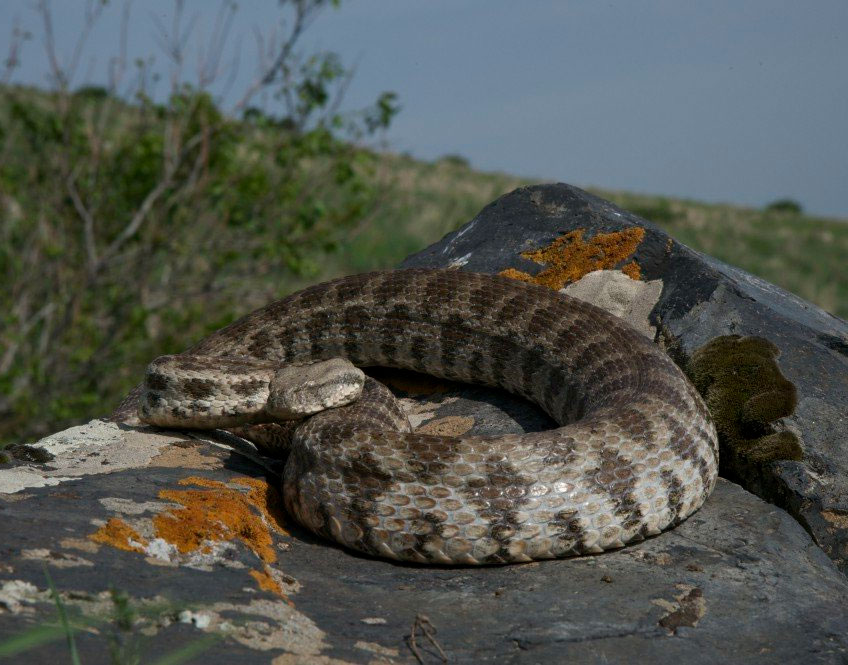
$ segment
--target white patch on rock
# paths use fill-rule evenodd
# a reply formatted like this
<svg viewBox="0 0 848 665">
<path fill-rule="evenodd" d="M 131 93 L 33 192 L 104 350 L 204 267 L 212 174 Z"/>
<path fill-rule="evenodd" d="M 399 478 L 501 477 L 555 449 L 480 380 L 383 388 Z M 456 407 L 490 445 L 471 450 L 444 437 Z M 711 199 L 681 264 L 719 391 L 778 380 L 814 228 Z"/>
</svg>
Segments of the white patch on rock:
<svg viewBox="0 0 848 665">
<path fill-rule="evenodd" d="M 20 552 L 23 559 L 45 561 L 54 567 L 61 568 L 77 567 L 81 566 L 90 567 L 94 566 L 93 562 L 77 555 L 67 553 L 58 551 L 54 551 L 44 548 L 37 548 L 33 549 L 25 549 Z"/>
<path fill-rule="evenodd" d="M 178 618 L 181 623 L 191 624 L 202 630 L 206 630 L 211 623 L 212 619 L 211 615 L 209 613 L 201 612 L 194 612 L 190 610 L 184 610 L 179 613 Z"/>
<path fill-rule="evenodd" d="M 178 613 L 179 622 L 193 625 L 204 632 L 218 634 L 232 639 L 249 648 L 262 651 L 281 650 L 303 657 L 317 656 L 329 646 L 325 641 L 326 634 L 310 619 L 285 602 L 253 599 L 247 604 L 227 603 L 223 602 Z M 11 580 L 0 583 L 0 618 L 6 613 L 34 615 L 36 604 L 53 604 L 50 589 L 41 590 L 32 583 L 21 580 Z M 114 612 L 114 602 L 109 591 L 94 594 L 65 590 L 59 593 L 63 604 L 79 608 L 88 617 L 110 618 Z M 165 615 L 159 616 L 143 612 L 135 628 L 147 635 L 153 635 L 170 623 Z M 133 606 L 141 608 L 167 607 L 170 603 L 161 596 L 132 599 Z"/>
<path fill-rule="evenodd" d="M 401 408 L 407 417 L 413 432 L 424 423 L 438 416 L 435 409 L 452 403 L 458 401 L 458 397 L 453 396 L 442 399 L 438 404 L 410 397 L 400 398 L 398 401 Z"/>
<path fill-rule="evenodd" d="M 140 515 L 144 513 L 151 513 L 158 514 L 170 508 L 177 507 L 179 504 L 168 502 L 146 501 L 148 502 L 136 502 L 128 499 L 115 497 L 105 497 L 98 500 L 108 511 L 126 515 Z"/>
<path fill-rule="evenodd" d="M 6 612 L 13 614 L 31 614 L 36 611 L 31 605 L 36 603 L 49 601 L 49 591 L 40 591 L 35 585 L 23 580 L 11 580 L 3 582 L 0 586 L 0 615 Z"/>
<path fill-rule="evenodd" d="M 452 247 L 455 241 L 462 237 L 466 233 L 472 229 L 476 225 L 477 221 L 476 219 L 470 222 L 463 228 L 459 230 L 449 243 L 448 242 L 442 250 L 443 254 L 447 253 Z"/>
<path fill-rule="evenodd" d="M 57 485 L 86 475 L 105 474 L 132 468 L 143 468 L 167 446 L 174 442 L 174 437 L 144 429 L 137 429 L 99 420 L 93 420 L 88 423 L 50 435 L 33 445 L 53 455 L 54 459 L 42 465 L 22 465 L 0 470 L 0 493 L 11 494 L 24 489 Z"/>
<path fill-rule="evenodd" d="M 561 292 L 602 308 L 627 322 L 651 340 L 655 338 L 656 328 L 650 325 L 648 317 L 660 297 L 663 286 L 662 280 L 642 281 L 634 280 L 618 270 L 598 270 L 589 273 L 576 282 L 565 287 Z"/>
<path fill-rule="evenodd" d="M 143 548 L 146 555 L 151 558 L 170 563 L 174 563 L 178 557 L 179 553 L 176 547 L 162 538 L 154 538 L 148 542 L 147 546 L 138 545 Z"/>
<path fill-rule="evenodd" d="M 355 648 L 379 655 L 389 657 L 399 657 L 399 650 L 395 648 L 386 647 L 377 643 L 361 641 L 357 641 L 354 645 Z"/>
<path fill-rule="evenodd" d="M 470 252 L 463 256 L 453 260 L 448 264 L 447 268 L 455 268 L 463 266 L 467 264 L 473 254 Z"/>
<path fill-rule="evenodd" d="M 25 466 L 20 466 L 9 469 L 0 469 L 0 494 L 13 494 L 28 488 L 55 486 L 68 481 L 76 480 L 78 478 L 58 476 L 46 477 L 45 472 Z"/>
<path fill-rule="evenodd" d="M 216 603 L 210 606 L 201 608 L 193 614 L 208 617 L 208 621 L 203 631 L 222 634 L 249 648 L 263 651 L 279 649 L 301 656 L 315 656 L 328 647 L 324 640 L 325 634 L 313 621 L 286 603 L 282 602 L 255 599 L 245 606 L 229 603 Z M 221 617 L 222 612 L 230 617 L 234 614 L 242 615 L 237 622 Z"/>
</svg>

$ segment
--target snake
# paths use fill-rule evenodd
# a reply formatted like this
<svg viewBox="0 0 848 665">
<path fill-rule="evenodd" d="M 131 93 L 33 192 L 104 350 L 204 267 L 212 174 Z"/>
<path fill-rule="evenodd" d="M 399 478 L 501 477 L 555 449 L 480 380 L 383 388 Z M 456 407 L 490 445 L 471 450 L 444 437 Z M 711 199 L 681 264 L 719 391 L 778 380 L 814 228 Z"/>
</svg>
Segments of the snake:
<svg viewBox="0 0 848 665">
<path fill-rule="evenodd" d="M 407 269 L 353 275 L 312 286 L 269 304 L 206 337 L 186 352 L 154 361 L 147 370 L 144 387 L 131 393 L 116 413 L 137 411 L 143 421 L 162 426 L 225 428 L 241 434 L 276 426 L 286 432 L 288 451 L 281 480 L 286 511 L 311 532 L 366 555 L 409 562 L 456 565 L 512 563 L 593 554 L 638 542 L 679 524 L 703 505 L 717 482 L 718 436 L 703 399 L 676 363 L 651 340 L 608 311 L 545 287 L 506 277 L 452 269 Z M 382 383 L 356 372 L 374 366 L 412 370 L 447 380 L 498 387 L 534 402 L 559 425 L 555 429 L 517 434 L 443 436 L 413 431 L 395 396 Z M 338 364 L 318 394 L 345 393 L 299 413 L 291 413 L 275 426 L 269 395 L 285 392 L 287 384 L 318 385 L 321 379 L 297 377 L 320 375 L 326 362 Z"/>
</svg>

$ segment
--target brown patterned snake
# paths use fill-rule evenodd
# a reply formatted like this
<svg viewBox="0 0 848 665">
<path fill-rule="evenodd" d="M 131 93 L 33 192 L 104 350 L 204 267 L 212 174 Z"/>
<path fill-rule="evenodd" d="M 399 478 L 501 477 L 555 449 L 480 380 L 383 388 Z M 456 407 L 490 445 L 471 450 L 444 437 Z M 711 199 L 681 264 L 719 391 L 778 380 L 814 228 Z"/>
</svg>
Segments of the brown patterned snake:
<svg viewBox="0 0 848 665">
<path fill-rule="evenodd" d="M 498 386 L 534 401 L 561 425 L 558 429 L 518 435 L 444 437 L 413 433 L 389 390 L 369 378 L 357 402 L 320 412 L 295 427 L 284 477 L 285 508 L 308 529 L 344 545 L 377 556 L 418 562 L 471 564 L 513 562 L 594 553 L 643 539 L 682 521 L 702 505 L 716 482 L 718 453 L 716 433 L 702 399 L 673 362 L 650 341 L 606 311 L 544 288 L 500 277 L 449 270 L 408 270 L 352 276 L 309 288 L 256 311 L 206 338 L 177 359 L 188 373 L 177 379 L 185 402 L 177 408 L 164 398 L 168 377 L 151 365 L 144 419 L 168 425 L 168 413 L 200 414 L 196 426 L 234 426 L 230 417 L 204 424 L 201 417 L 215 400 L 241 399 L 254 412 L 242 421 L 257 422 L 257 402 L 267 397 L 275 366 L 347 357 L 355 365 L 406 368 L 448 379 Z M 136 407 L 139 402 L 135 392 L 121 408 Z"/>
</svg>

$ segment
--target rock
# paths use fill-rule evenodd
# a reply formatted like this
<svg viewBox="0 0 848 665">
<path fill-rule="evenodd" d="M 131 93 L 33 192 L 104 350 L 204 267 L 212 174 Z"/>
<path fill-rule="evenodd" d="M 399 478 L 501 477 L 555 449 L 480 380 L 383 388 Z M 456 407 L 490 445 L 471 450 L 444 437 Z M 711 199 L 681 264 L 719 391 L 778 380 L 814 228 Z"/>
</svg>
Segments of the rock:
<svg viewBox="0 0 848 665">
<path fill-rule="evenodd" d="M 75 640 L 83 663 L 109 662 L 109 647 L 146 662 L 189 648 L 213 663 L 438 663 L 509 662 L 844 662 L 848 654 L 848 581 L 791 514 L 724 479 L 702 509 L 676 529 L 640 544 L 598 556 L 518 565 L 473 568 L 400 565 L 356 555 L 305 533 L 281 511 L 277 461 L 262 458 L 236 437 L 198 438 L 172 432 L 93 421 L 12 452 L 0 467 L 0 656 L 33 630 L 50 640 L 17 653 L 26 662 L 66 661 L 68 653 L 51 587 L 77 631 Z M 838 407 L 837 377 L 812 391 L 797 355 L 801 339 L 817 339 L 834 359 L 804 346 L 805 359 L 821 372 L 846 361 L 836 340 L 847 339 L 844 322 L 685 248 L 645 222 L 575 188 L 561 185 L 521 189 L 496 201 L 462 229 L 407 261 L 405 265 L 455 266 L 539 281 L 611 308 L 669 349 L 729 420 L 723 430 L 733 441 L 726 472 L 799 516 L 820 516 L 803 524 L 825 546 L 845 546 L 836 529 L 848 527 L 841 513 L 816 513 L 810 497 L 835 497 L 842 461 L 825 435 L 844 436 L 845 423 L 826 411 Z M 415 429 L 443 434 L 523 432 L 553 426 L 537 408 L 500 391 L 460 385 L 409 373 L 371 370 L 399 395 Z M 727 357 L 745 363 L 753 380 L 741 391 L 729 380 Z M 786 456 L 805 454 L 800 461 L 772 461 L 774 449 Z M 807 424 L 798 412 L 821 419 Z M 743 405 L 726 404 L 730 393 Z"/>
<path fill-rule="evenodd" d="M 634 309 L 628 321 L 643 331 L 657 330 L 656 339 L 689 374 L 708 401 L 722 437 L 721 473 L 769 502 L 786 509 L 844 572 L 848 572 L 848 419 L 848 323 L 767 282 L 682 245 L 649 222 L 572 186 L 560 184 L 519 189 L 493 202 L 467 224 L 421 252 L 407 258 L 401 267 L 455 266 L 470 271 L 497 273 L 543 284 L 588 299 L 620 316 L 627 310 L 620 302 L 631 297 Z M 638 281 L 641 289 L 628 296 L 621 286 L 623 275 Z M 655 305 L 650 285 L 661 282 L 661 291 Z"/>
</svg>

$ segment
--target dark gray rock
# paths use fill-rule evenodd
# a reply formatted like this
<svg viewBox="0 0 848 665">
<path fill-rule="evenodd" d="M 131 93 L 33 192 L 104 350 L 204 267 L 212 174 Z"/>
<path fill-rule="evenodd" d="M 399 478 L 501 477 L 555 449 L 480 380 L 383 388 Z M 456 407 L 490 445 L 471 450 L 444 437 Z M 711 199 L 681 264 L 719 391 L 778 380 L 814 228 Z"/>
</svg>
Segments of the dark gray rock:
<svg viewBox="0 0 848 665">
<path fill-rule="evenodd" d="M 0 656 L 35 627 L 55 640 L 17 653 L 21 662 L 66 662 L 68 651 L 60 630 L 49 633 L 58 613 L 50 593 L 48 573 L 73 624 L 82 663 L 110 662 L 109 647 L 137 653 L 145 663 L 182 648 L 205 649 L 191 662 L 276 663 L 399 663 L 440 663 L 439 648 L 456 663 L 639 662 L 844 663 L 848 658 L 848 581 L 790 514 L 723 479 L 705 506 L 678 528 L 638 545 L 594 557 L 485 568 L 403 566 L 356 555 L 304 533 L 279 510 L 278 462 L 254 458 L 242 445 L 93 421 L 43 440 L 32 449 L 16 450 L 0 468 Z M 674 242 L 645 222 L 577 189 L 562 185 L 519 190 L 487 207 L 473 222 L 406 263 L 410 265 L 450 265 L 490 272 L 512 269 L 554 284 L 565 275 L 575 277 L 567 288 L 622 313 L 647 334 L 653 334 L 686 366 L 714 393 L 732 386 L 717 359 L 738 356 L 769 378 L 743 393 L 744 409 L 722 408 L 736 419 L 726 425 L 737 449 L 727 456 L 752 488 L 759 491 L 799 501 L 795 515 L 820 515 L 805 497 L 836 481 L 843 462 L 815 437 L 828 430 L 844 437 L 844 422 L 835 419 L 805 426 L 796 416 L 802 408 L 824 417 L 834 393 L 809 391 L 798 361 L 786 361 L 801 331 L 770 335 L 774 309 L 742 286 L 751 278 L 720 266 Z M 422 431 L 487 433 L 533 431 L 553 425 L 536 407 L 498 391 L 458 385 L 408 373 L 374 370 L 400 397 L 413 425 Z M 806 328 L 828 336 L 819 344 L 842 363 L 839 342 L 845 325 L 806 304 L 771 293 L 783 309 L 780 320 L 801 326 L 794 308 L 807 308 Z M 523 256 L 581 228 L 585 230 L 556 245 L 543 266 Z M 783 352 L 776 360 L 768 343 L 726 337 L 730 334 L 765 336 Z M 804 460 L 775 462 L 773 453 L 795 454 L 800 440 Z M 812 349 L 805 350 L 807 359 L 833 371 Z M 720 335 L 718 348 L 704 347 Z"/>
</svg>

